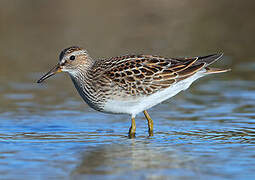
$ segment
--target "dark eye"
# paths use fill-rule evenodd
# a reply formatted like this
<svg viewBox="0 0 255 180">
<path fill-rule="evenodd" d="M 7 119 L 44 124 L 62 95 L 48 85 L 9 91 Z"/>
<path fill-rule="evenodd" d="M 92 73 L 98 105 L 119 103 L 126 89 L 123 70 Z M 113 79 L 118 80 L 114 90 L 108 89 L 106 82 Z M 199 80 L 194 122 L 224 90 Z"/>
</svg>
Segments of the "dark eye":
<svg viewBox="0 0 255 180">
<path fill-rule="evenodd" d="M 70 59 L 71 60 L 75 60 L 75 56 L 74 55 L 70 56 L 69 60 Z"/>
</svg>

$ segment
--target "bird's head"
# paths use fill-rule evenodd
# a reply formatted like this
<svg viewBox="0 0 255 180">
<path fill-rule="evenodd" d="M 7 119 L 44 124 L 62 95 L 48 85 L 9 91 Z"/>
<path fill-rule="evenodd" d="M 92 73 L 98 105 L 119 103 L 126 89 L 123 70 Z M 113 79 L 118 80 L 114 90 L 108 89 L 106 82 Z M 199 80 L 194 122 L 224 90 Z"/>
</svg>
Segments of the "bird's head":
<svg viewBox="0 0 255 180">
<path fill-rule="evenodd" d="M 86 71 L 86 67 L 88 67 L 91 65 L 92 61 L 92 60 L 85 49 L 76 46 L 72 46 L 61 51 L 60 55 L 59 56 L 59 63 L 55 66 L 47 73 L 38 80 L 37 83 L 41 83 L 42 82 L 46 79 L 54 75 L 59 72 L 67 72 L 71 75 L 75 75 L 77 72 L 82 71 Z"/>
</svg>

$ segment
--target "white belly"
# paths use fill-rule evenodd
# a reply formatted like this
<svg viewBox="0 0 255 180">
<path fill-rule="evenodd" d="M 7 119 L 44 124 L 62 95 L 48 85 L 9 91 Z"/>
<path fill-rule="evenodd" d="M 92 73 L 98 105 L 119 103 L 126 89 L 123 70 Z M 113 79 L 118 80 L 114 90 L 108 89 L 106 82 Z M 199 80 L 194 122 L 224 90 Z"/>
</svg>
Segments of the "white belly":
<svg viewBox="0 0 255 180">
<path fill-rule="evenodd" d="M 104 107 L 104 111 L 111 113 L 120 113 L 129 114 L 133 116 L 134 117 L 139 113 L 154 106 L 159 103 L 168 99 L 174 96 L 180 92 L 181 91 L 186 89 L 197 79 L 205 75 L 203 70 L 198 72 L 192 76 L 188 78 L 170 86 L 170 87 L 158 92 L 151 95 L 137 98 L 130 100 L 108 100 L 105 105 Z"/>
</svg>

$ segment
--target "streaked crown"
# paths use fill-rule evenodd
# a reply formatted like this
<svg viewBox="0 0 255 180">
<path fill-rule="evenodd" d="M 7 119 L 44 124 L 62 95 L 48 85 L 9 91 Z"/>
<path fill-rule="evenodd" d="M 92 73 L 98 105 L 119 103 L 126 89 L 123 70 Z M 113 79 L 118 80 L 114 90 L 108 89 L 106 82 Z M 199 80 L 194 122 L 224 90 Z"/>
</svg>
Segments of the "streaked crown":
<svg viewBox="0 0 255 180">
<path fill-rule="evenodd" d="M 88 52 L 84 49 L 80 47 L 76 46 L 72 46 L 70 47 L 65 49 L 61 51 L 61 52 L 59 56 L 59 63 L 62 68 L 63 71 L 71 72 L 74 71 L 81 66 L 87 66 L 90 64 L 91 64 L 92 59 L 89 57 Z"/>
</svg>

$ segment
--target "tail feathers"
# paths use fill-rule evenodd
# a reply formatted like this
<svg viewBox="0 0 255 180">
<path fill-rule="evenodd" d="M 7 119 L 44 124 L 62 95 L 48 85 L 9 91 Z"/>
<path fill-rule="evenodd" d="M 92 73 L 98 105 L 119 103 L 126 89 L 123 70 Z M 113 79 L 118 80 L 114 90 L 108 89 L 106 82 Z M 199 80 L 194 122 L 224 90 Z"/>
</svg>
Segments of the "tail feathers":
<svg viewBox="0 0 255 180">
<path fill-rule="evenodd" d="M 213 54 L 205 56 L 201 56 L 197 58 L 199 59 L 196 61 L 202 63 L 200 62 L 205 63 L 206 63 L 206 66 L 208 66 L 216 61 L 223 56 L 223 53 L 218 53 L 220 54 Z"/>
<path fill-rule="evenodd" d="M 227 72 L 232 70 L 230 69 L 225 69 L 215 68 L 207 67 L 205 68 L 206 72 L 203 74 L 213 74 Z"/>
<path fill-rule="evenodd" d="M 213 74 L 227 72 L 231 70 L 232 69 L 226 69 L 214 68 L 208 67 L 209 65 L 213 63 L 219 59 L 223 56 L 223 53 L 218 53 L 220 54 L 213 54 L 211 55 L 198 57 L 198 58 L 197 62 L 204 63 L 205 63 L 205 70 L 206 70 L 205 74 Z"/>
</svg>

